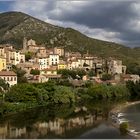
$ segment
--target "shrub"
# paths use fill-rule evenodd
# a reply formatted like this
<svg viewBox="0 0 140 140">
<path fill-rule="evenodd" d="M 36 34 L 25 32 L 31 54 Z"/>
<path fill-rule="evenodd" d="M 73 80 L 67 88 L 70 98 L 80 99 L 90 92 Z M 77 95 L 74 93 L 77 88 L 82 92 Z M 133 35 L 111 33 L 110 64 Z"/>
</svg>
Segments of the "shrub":
<svg viewBox="0 0 140 140">
<path fill-rule="evenodd" d="M 128 132 L 128 128 L 129 128 L 128 122 L 124 122 L 122 123 L 121 123 L 119 128 L 122 135 L 123 133 L 123 135 L 126 134 Z"/>
<path fill-rule="evenodd" d="M 31 69 L 30 74 L 37 75 L 41 74 L 40 73 L 40 71 L 36 69 Z"/>
</svg>

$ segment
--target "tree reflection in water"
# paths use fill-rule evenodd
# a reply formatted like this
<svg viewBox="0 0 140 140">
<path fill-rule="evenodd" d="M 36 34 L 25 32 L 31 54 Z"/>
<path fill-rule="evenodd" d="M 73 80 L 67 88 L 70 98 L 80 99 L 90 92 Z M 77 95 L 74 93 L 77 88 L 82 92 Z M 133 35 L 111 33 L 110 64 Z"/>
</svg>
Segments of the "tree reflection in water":
<svg viewBox="0 0 140 140">
<path fill-rule="evenodd" d="M 34 109 L 33 109 L 10 116 L 0 120 L 0 138 L 53 138 L 75 138 L 81 135 L 85 132 L 95 127 L 102 122 L 107 120 L 109 111 L 115 106 L 118 101 L 113 103 L 108 101 L 108 102 L 104 101 L 100 102 L 99 101 L 97 102 L 85 103 L 78 105 L 74 106 L 74 105 L 70 106 L 66 105 L 55 105 L 57 106 L 52 105 L 45 107 L 41 107 Z"/>
</svg>

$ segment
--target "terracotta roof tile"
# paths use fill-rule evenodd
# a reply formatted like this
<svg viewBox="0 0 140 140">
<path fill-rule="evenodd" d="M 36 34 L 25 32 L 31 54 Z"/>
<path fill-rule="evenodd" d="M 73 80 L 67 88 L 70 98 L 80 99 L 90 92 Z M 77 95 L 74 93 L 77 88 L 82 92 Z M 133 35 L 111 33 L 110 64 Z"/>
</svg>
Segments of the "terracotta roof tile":
<svg viewBox="0 0 140 140">
<path fill-rule="evenodd" d="M 17 76 L 15 72 L 11 71 L 0 71 L 0 76 Z"/>
</svg>

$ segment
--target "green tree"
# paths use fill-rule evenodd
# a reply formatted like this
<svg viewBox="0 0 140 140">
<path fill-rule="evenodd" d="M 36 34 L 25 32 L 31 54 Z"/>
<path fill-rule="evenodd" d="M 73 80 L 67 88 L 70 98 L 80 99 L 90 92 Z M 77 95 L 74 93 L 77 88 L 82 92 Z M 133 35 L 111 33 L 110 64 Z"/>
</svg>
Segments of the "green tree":
<svg viewBox="0 0 140 140">
<path fill-rule="evenodd" d="M 58 73 L 63 75 L 61 76 L 65 79 L 70 78 L 68 77 L 73 77 L 71 78 L 76 79 L 76 75 L 77 75 L 76 71 L 74 70 L 62 69 L 64 70 L 58 70 Z"/>
<path fill-rule="evenodd" d="M 31 84 L 20 84 L 18 85 L 12 86 L 6 95 L 6 100 L 12 102 L 36 102 L 37 100 L 38 89 Z"/>
<path fill-rule="evenodd" d="M 9 84 L 4 81 L 4 80 L 0 78 L 0 92 L 2 92 L 8 90 L 9 86 Z"/>
<path fill-rule="evenodd" d="M 25 54 L 25 60 L 27 61 L 32 58 L 33 54 L 32 52 L 28 52 L 26 53 Z"/>
<path fill-rule="evenodd" d="M 86 75 L 86 74 L 85 70 L 79 69 L 76 70 L 76 75 L 80 76 L 81 80 L 83 76 Z"/>
<path fill-rule="evenodd" d="M 55 91 L 53 97 L 53 99 L 51 99 L 55 102 L 53 103 L 61 103 L 66 104 L 67 103 L 71 103 L 75 102 L 75 95 L 73 91 L 72 93 L 72 89 L 68 87 L 62 86 L 57 86 L 56 88 L 55 86 Z"/>
<path fill-rule="evenodd" d="M 126 87 L 127 87 L 130 93 L 131 97 L 131 99 L 140 99 L 140 81 L 135 83 L 132 81 L 127 81 L 126 83 Z"/>
<path fill-rule="evenodd" d="M 106 81 L 107 80 L 111 80 L 112 78 L 111 74 L 103 74 L 101 80 Z"/>
<path fill-rule="evenodd" d="M 25 71 L 20 68 L 18 68 L 14 65 L 13 64 L 12 69 L 17 75 L 17 82 L 20 83 L 27 83 L 27 79 L 24 75 L 26 74 L 26 71 Z"/>
<path fill-rule="evenodd" d="M 91 77 L 96 76 L 95 70 L 92 69 L 88 71 L 88 76 Z"/>
<path fill-rule="evenodd" d="M 40 71 L 36 69 L 31 69 L 30 74 L 37 75 L 41 74 L 40 73 Z"/>
</svg>

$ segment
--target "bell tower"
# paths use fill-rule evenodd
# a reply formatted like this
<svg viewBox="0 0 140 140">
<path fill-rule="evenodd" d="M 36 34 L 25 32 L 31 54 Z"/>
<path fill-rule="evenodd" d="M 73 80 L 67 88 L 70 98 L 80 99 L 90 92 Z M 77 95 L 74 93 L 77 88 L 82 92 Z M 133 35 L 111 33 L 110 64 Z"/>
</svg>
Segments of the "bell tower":
<svg viewBox="0 0 140 140">
<path fill-rule="evenodd" d="M 25 50 L 26 52 L 27 48 L 27 40 L 25 36 L 23 39 L 23 50 Z"/>
</svg>

